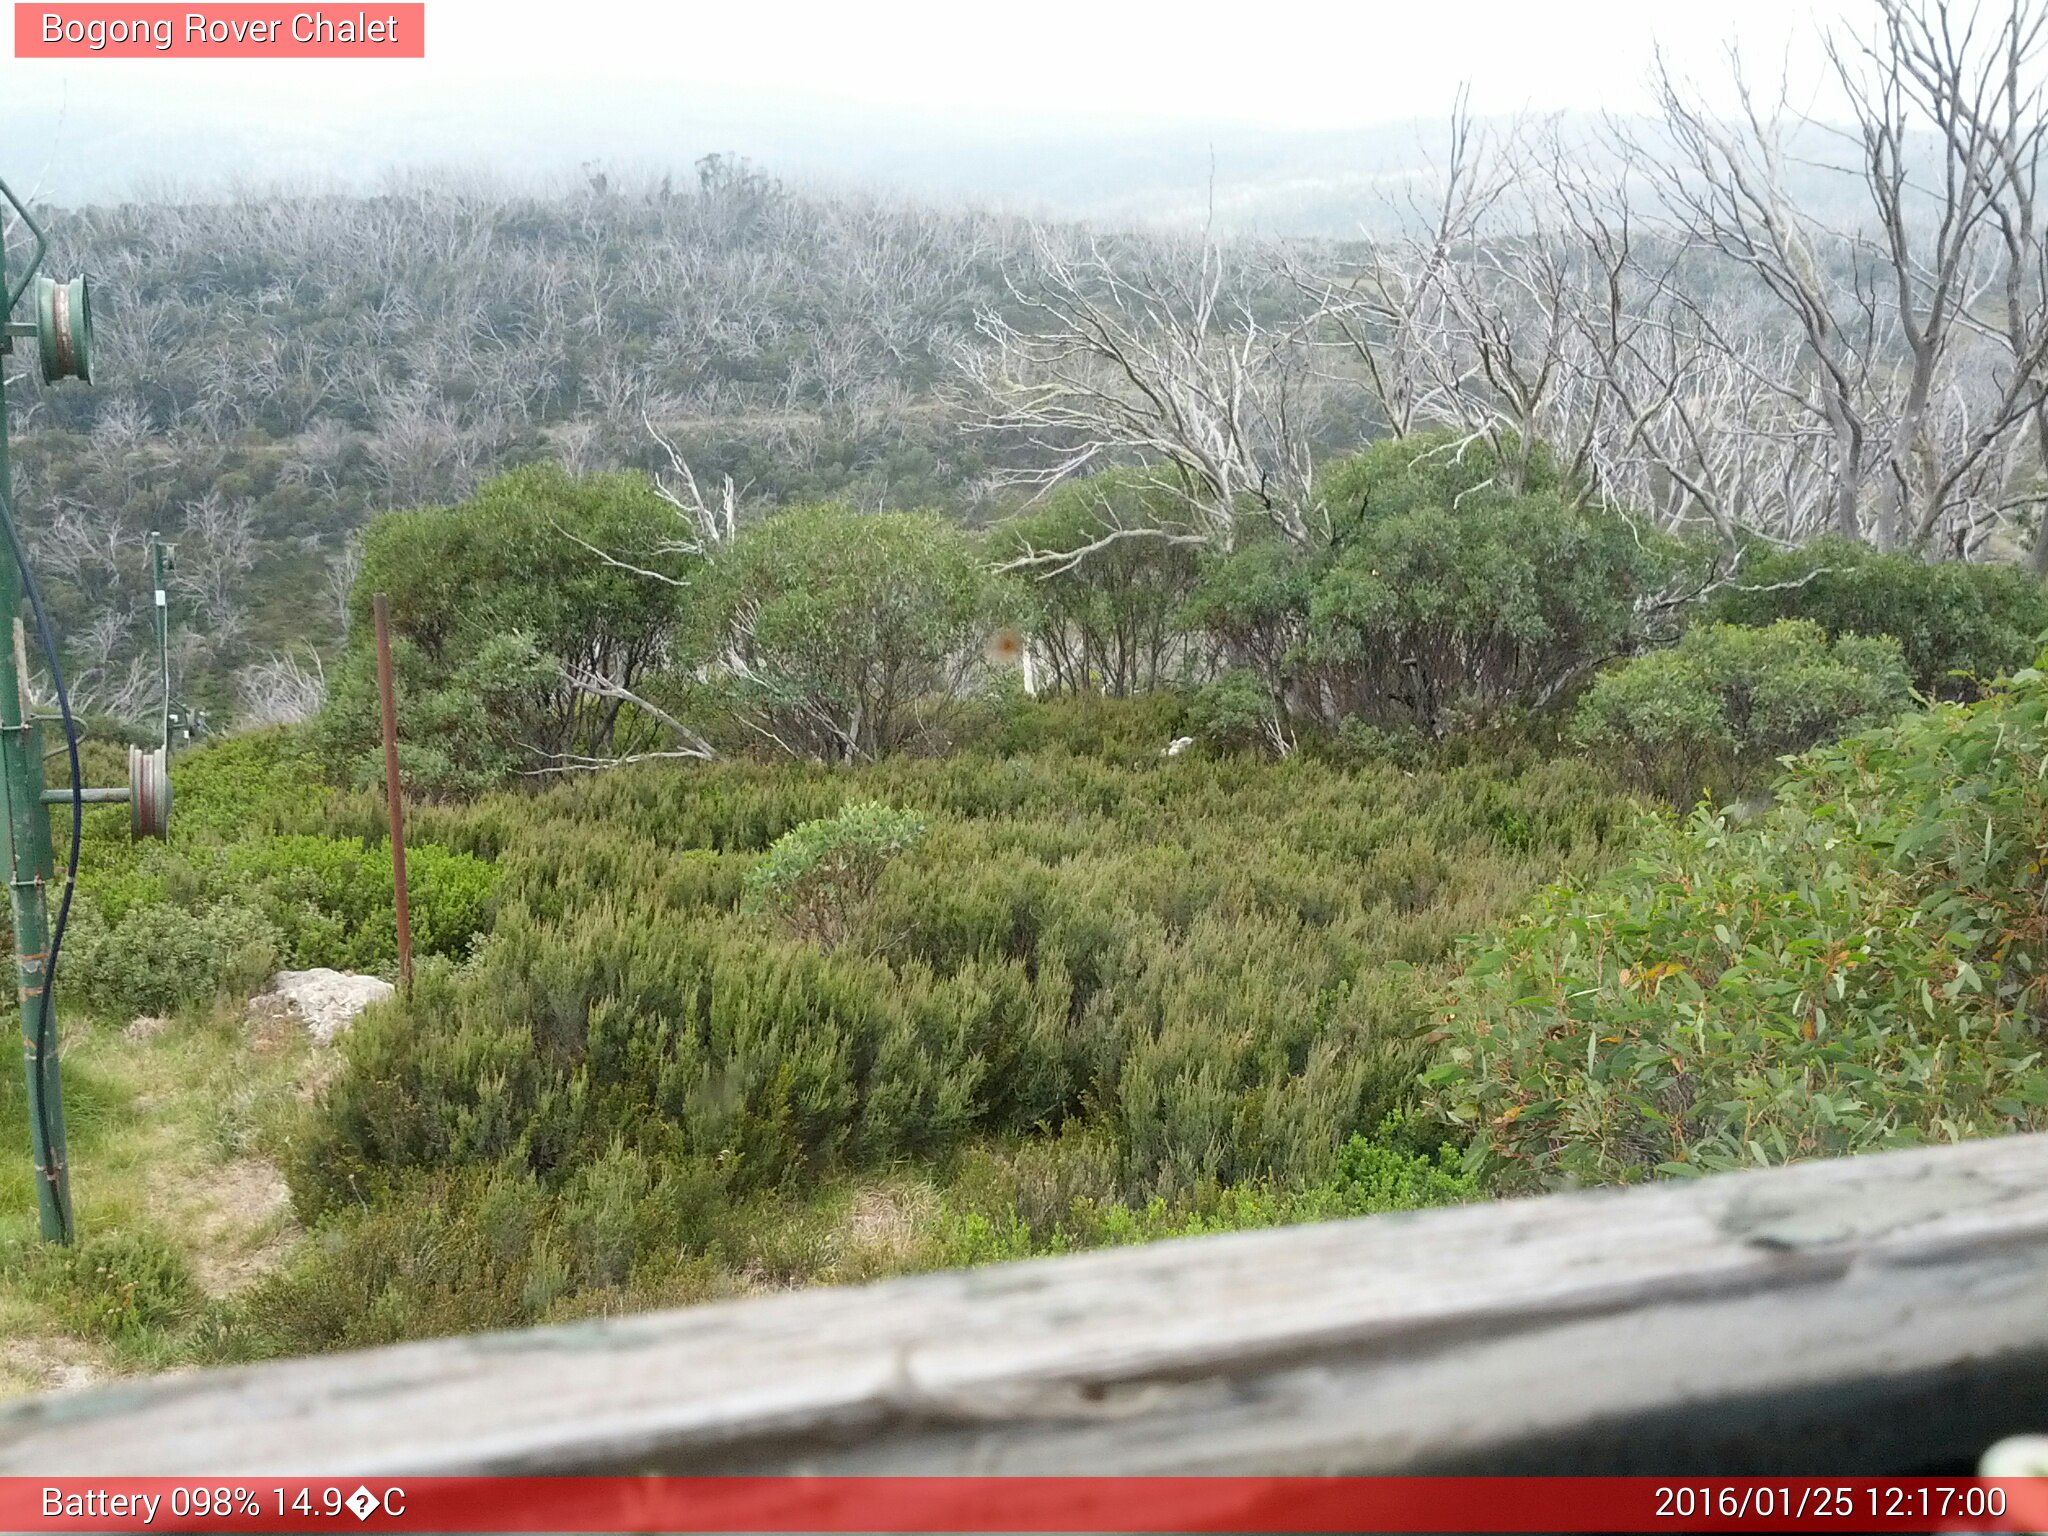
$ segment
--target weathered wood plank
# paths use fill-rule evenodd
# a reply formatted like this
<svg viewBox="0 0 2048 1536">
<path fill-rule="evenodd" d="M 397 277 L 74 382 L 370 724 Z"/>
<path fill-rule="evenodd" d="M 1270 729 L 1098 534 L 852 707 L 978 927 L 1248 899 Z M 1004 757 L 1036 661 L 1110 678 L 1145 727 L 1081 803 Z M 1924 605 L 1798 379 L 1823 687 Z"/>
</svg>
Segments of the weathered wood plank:
<svg viewBox="0 0 2048 1536">
<path fill-rule="evenodd" d="M 1208 1238 L 518 1333 L 442 1341 L 47 1396 L 0 1408 L 0 1473 L 420 1473 L 485 1471 L 1354 1472 L 1409 1470 L 1896 1470 L 1969 1460 L 1995 1435 L 2048 1425 L 2048 1135 L 1676 1183 Z"/>
</svg>

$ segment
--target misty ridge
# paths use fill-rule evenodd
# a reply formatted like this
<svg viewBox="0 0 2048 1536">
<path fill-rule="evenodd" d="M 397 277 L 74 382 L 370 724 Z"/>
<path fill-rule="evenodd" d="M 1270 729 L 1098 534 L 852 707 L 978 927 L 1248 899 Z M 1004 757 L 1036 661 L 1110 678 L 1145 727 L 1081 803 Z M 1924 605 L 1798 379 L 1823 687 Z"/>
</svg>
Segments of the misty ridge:
<svg viewBox="0 0 2048 1536">
<path fill-rule="evenodd" d="M 1795 213 L 1814 281 L 1848 318 L 1832 337 L 1859 359 L 1849 384 L 1786 346 L 1781 296 L 1721 227 L 1706 120 L 1474 119 L 1465 113 L 1351 134 L 1149 135 L 936 144 L 783 129 L 797 172 L 722 151 L 678 171 L 561 160 L 578 116 L 572 99 L 546 157 L 500 142 L 490 171 L 441 165 L 463 138 L 420 134 L 409 156 L 370 131 L 354 164 L 385 152 L 376 174 L 297 173 L 267 184 L 246 170 L 309 150 L 286 132 L 266 156 L 230 134 L 181 157 L 175 116 L 152 146 L 116 116 L 88 136 L 67 114 L 57 165 L 96 164 L 101 181 L 56 174 L 58 202 L 106 188 L 141 164 L 180 163 L 180 179 L 78 202 L 53 223 L 55 268 L 90 272 L 101 317 L 95 390 L 31 397 L 17 419 L 20 498 L 72 652 L 75 696 L 93 713 L 129 717 L 151 690 L 143 535 L 158 528 L 178 540 L 179 670 L 185 695 L 218 723 L 301 714 L 318 701 L 320 654 L 341 636 L 357 531 L 380 510 L 457 501 L 494 473 L 535 460 L 729 485 L 743 508 L 833 500 L 868 508 L 936 508 L 981 525 L 1062 476 L 1117 464 L 1166 465 L 1187 484 L 1190 526 L 1215 531 L 1201 501 L 1277 493 L 1305 536 L 1313 462 L 1427 424 L 1556 443 L 1661 524 L 1808 531 L 1826 494 L 1803 464 L 1830 438 L 1830 391 L 1862 391 L 1869 442 L 1885 438 L 1903 358 L 1855 132 L 1793 119 L 1770 124 L 1771 195 Z M 2008 504 L 2026 401 L 2001 388 L 1996 337 L 1971 332 L 1942 356 L 1950 436 L 1970 442 L 1997 411 L 1996 452 L 1945 487 L 1917 539 L 1984 555 L 2032 510 Z M 1146 353 L 1179 422 L 1093 421 L 1071 410 L 1127 340 Z M 1895 151 L 1907 221 L 1938 212 L 1914 189 L 1942 158 L 1938 137 L 1914 126 Z M 1125 331 L 1065 374 L 1063 327 L 1107 319 Z"/>
</svg>

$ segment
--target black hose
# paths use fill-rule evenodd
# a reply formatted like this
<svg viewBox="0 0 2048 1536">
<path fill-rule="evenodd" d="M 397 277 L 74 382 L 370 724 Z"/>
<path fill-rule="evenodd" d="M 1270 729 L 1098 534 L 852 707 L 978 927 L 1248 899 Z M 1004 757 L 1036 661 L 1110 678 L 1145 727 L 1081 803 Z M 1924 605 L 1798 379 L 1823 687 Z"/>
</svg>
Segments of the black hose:
<svg viewBox="0 0 2048 1536">
<path fill-rule="evenodd" d="M 78 866 L 84 805 L 77 729 L 69 702 L 56 640 L 14 522 L 11 505 L 0 505 L 0 521 L 28 599 L 53 683 L 65 734 L 70 773 L 72 820 L 65 886 L 51 934 L 35 1039 L 38 1073 L 47 1059 L 53 1028 L 53 991 L 60 951 L 68 919 Z M 56 1151 L 47 1095 L 36 1093 L 39 1126 L 46 1156 L 54 1159 Z M 62 1225 L 61 1239 L 68 1243 L 72 1237 L 70 1213 L 63 1200 L 52 1200 Z M 54 1186 L 60 1178 L 53 1165 L 43 1172 Z"/>
</svg>

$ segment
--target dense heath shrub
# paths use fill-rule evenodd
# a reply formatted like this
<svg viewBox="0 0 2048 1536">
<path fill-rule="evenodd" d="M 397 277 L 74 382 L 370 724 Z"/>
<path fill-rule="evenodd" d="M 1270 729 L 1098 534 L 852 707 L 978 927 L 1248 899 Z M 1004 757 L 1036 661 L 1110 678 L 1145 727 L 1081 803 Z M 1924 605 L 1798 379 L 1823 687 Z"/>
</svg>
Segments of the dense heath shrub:
<svg viewBox="0 0 2048 1536">
<path fill-rule="evenodd" d="M 1832 535 L 1791 551 L 1756 545 L 1746 551 L 1732 585 L 1715 592 L 1706 603 L 1702 619 L 1758 626 L 1785 618 L 1801 618 L 1819 625 L 1829 635 L 1889 635 L 1898 641 L 1915 687 L 1925 695 L 1954 699 L 1974 698 L 1983 684 L 2028 664 L 2048 634 L 2048 589 L 2023 569 L 2003 564 L 1927 563 L 1906 552 L 1881 553 L 1851 540 Z"/>
<path fill-rule="evenodd" d="M 1289 740 L 1266 687 L 1252 670 L 1236 669 L 1198 688 L 1189 700 L 1185 714 L 1188 730 L 1202 744 L 1217 751 L 1275 751 Z"/>
<path fill-rule="evenodd" d="M 392 856 L 388 842 L 369 847 L 353 840 L 300 834 L 231 846 L 207 874 L 267 916 L 281 933 L 284 950 L 297 968 L 321 966 L 358 971 L 389 969 L 397 959 Z M 414 843 L 407 848 L 408 897 L 416 953 L 461 957 L 487 928 L 497 873 L 486 861 L 428 843 Z"/>
<path fill-rule="evenodd" d="M 142 1015 L 166 1015 L 225 996 L 246 995 L 262 988 L 286 953 L 281 932 L 259 910 L 223 899 L 195 909 L 156 902 L 134 904 L 115 921 L 99 918 L 87 901 L 77 905 L 62 953 L 64 976 L 94 1011 L 126 1019 Z"/>
<path fill-rule="evenodd" d="M 6 1254 L 9 1268 L 26 1278 L 28 1292 L 55 1312 L 65 1326 L 79 1333 L 114 1341 L 133 1339 L 147 1331 L 174 1327 L 196 1313 L 203 1299 L 180 1249 L 149 1228 L 115 1232 L 89 1233 L 73 1245 L 21 1244 Z"/>
<path fill-rule="evenodd" d="M 948 517 L 923 513 L 862 513 L 852 508 L 822 506 L 784 510 L 750 525 L 717 553 L 693 615 L 698 652 L 719 665 L 711 702 L 746 725 L 761 746 L 789 755 L 824 762 L 861 761 L 919 745 L 978 664 L 993 630 L 1017 616 L 1015 591 L 990 573 L 978 541 Z"/>
<path fill-rule="evenodd" d="M 1472 1173 L 1460 1167 L 1455 1149 L 1443 1145 L 1417 1146 L 1405 1116 L 1390 1116 L 1373 1135 L 1355 1135 L 1340 1148 L 1330 1177 L 1307 1188 L 1262 1181 L 1209 1187 L 1177 1202 L 1157 1196 L 1137 1206 L 1094 1193 L 1095 1157 L 1086 1133 L 1036 1141 L 972 1157 L 948 1189 L 938 1221 L 934 1266 L 957 1267 L 1088 1248 L 1435 1207 L 1485 1198 L 1486 1190 Z"/>
<path fill-rule="evenodd" d="M 1320 717 L 1321 695 L 1305 696 L 1304 689 L 1311 681 L 1305 648 L 1309 639 L 1309 612 L 1317 578 L 1328 554 L 1298 548 L 1271 531 L 1248 534 L 1238 548 L 1203 560 L 1195 589 L 1182 610 L 1182 621 L 1205 637 L 1226 669 L 1217 682 L 1238 671 L 1256 678 L 1266 697 L 1265 713 L 1272 723 L 1261 732 L 1277 742 L 1292 743 L 1296 713 L 1306 708 L 1312 720 Z"/>
<path fill-rule="evenodd" d="M 1894 716 L 1911 704 L 1911 682 L 1897 643 L 1888 636 L 1841 635 L 1831 643 L 1817 624 L 1786 619 L 1759 629 L 1717 623 L 1691 628 L 1676 647 L 1637 657 L 1602 674 L 1583 697 L 1573 722 L 1578 745 L 1625 765 L 1640 782 L 1687 800 L 1717 780 L 1719 787 L 1767 771 L 1778 759 Z"/>
<path fill-rule="evenodd" d="M 1178 691 L 1162 691 L 1123 701 L 1096 694 L 1066 695 L 1016 702 L 988 732 L 974 740 L 967 750 L 982 758 L 1030 757 L 1051 753 L 1085 757 L 1122 767 L 1153 766 L 1168 743 L 1187 732 L 1188 695 Z"/>
<path fill-rule="evenodd" d="M 1498 939 L 1474 952 L 1439 1021 L 1446 1043 L 1429 1076 L 1438 1110 L 1471 1133 L 1470 1166 L 1506 1191 L 1717 1170 L 1922 1142 L 2048 1128 L 2048 1076 L 2041 1071 L 2044 1005 L 2041 828 L 2048 819 L 2048 680 L 2029 668 L 1975 706 L 1944 705 L 1806 755 L 1780 783 L 1775 807 L 1742 826 L 1703 808 L 1686 821 L 1647 820 L 1637 857 L 1591 882 L 1556 885 Z"/>
<path fill-rule="evenodd" d="M 874 802 L 852 804 L 833 817 L 806 822 L 779 837 L 744 879 L 744 910 L 773 915 L 790 933 L 829 949 L 845 941 L 862 923 L 873 902 L 877 885 L 888 864 L 923 840 L 927 827 L 922 816 Z"/>
<path fill-rule="evenodd" d="M 1591 861 L 1633 815 L 1594 769 L 1567 761 L 1475 762 L 1450 770 L 1160 755 L 1151 702 L 1128 706 L 1147 722 L 1127 767 L 1049 746 L 1030 757 L 895 758 L 854 770 L 743 763 L 626 769 L 521 799 L 510 823 L 492 801 L 435 811 L 439 838 L 459 814 L 493 827 L 500 881 L 492 933 L 465 967 L 423 966 L 410 1007 L 378 1010 L 341 1040 L 342 1067 L 294 1151 L 290 1175 L 301 1214 L 316 1224 L 414 1199 L 420 1181 L 509 1168 L 536 1182 L 576 1295 L 625 1270 L 632 1288 L 703 1246 L 746 1201 L 802 1199 L 835 1178 L 902 1165 L 936 1166 L 979 1141 L 1089 1135 L 1094 1197 L 1143 1211 L 1156 1197 L 1186 1217 L 1217 1191 L 1261 1182 L 1292 1191 L 1329 1183 L 1345 1146 L 1406 1102 L 1420 1065 L 1428 983 L 1458 935 L 1486 925 L 1566 860 Z M 792 830 L 837 816 L 850 802 L 894 806 L 926 823 L 915 880 L 883 877 L 830 951 L 744 912 L 748 873 Z M 622 1182 L 593 1187 L 584 1171 L 609 1158 Z M 621 1211 L 639 1211 L 630 1263 Z"/>
<path fill-rule="evenodd" d="M 1418 435 L 1325 467 L 1319 525 L 1297 546 L 1253 518 L 1228 552 L 1181 543 L 1172 498 L 1125 470 L 1074 483 L 984 538 L 941 516 L 806 506 L 760 518 L 708 553 L 679 551 L 673 513 L 644 479 L 532 469 L 494 480 L 459 507 L 390 515 L 373 530 L 328 708 L 311 727 L 236 738 L 178 758 L 173 842 L 139 850 L 96 812 L 67 969 L 97 1010 L 162 1013 L 254 986 L 279 963 L 384 969 L 394 956 L 367 618 L 370 592 L 392 592 L 405 776 L 416 792 L 412 911 L 423 962 L 412 998 L 364 1017 L 290 1146 L 288 1175 L 310 1239 L 235 1306 L 267 1350 L 343 1347 L 697 1298 L 729 1283 L 839 1275 L 821 1215 L 849 1190 L 917 1180 L 925 1217 L 891 1264 L 951 1264 L 2048 1126 L 2040 923 L 2048 681 L 2027 670 L 1977 704 L 1896 719 L 1910 692 L 1973 697 L 2048 631 L 2048 597 L 2016 570 L 1925 564 L 1844 544 L 1751 551 L 1674 647 L 1594 670 L 1669 637 L 1661 595 L 1691 588 L 1700 554 L 1589 501 L 1547 458 Z M 200 1304 L 177 1253 L 149 1234 L 22 1260 L 70 1326 L 114 1339 L 178 1324 Z M 702 730 L 734 761 L 625 770 L 512 795 L 539 758 L 669 744 L 652 713 L 566 685 L 565 669 L 625 681 Z M 1646 816 L 1608 769 L 1677 795 L 1806 752 L 1761 816 Z M 1004 625 L 1027 629 L 1053 699 L 1029 700 L 984 644 Z M 990 563 L 1099 538 L 1114 526 L 1169 535 L 1118 540 L 1067 568 L 998 578 Z M 1567 727 L 1598 765 L 1548 755 Z M 609 565 L 592 544 L 671 579 Z M 1182 733 L 1206 750 L 1162 758 Z"/>
<path fill-rule="evenodd" d="M 415 1182 L 400 1199 L 352 1207 L 300 1245 L 285 1268 L 260 1280 L 237 1304 L 252 1334 L 272 1353 L 295 1354 L 521 1325 L 536 1320 L 572 1283 L 561 1243 L 552 1230 L 549 1202 L 531 1176 L 474 1168 Z"/>
<path fill-rule="evenodd" d="M 161 1012 L 259 989 L 278 966 L 388 972 L 397 962 L 390 846 L 298 832 L 225 844 L 198 841 L 132 850 L 102 865 L 81 887 L 64 969 L 94 1008 L 125 1014 Z M 460 958 L 488 928 L 498 876 L 489 862 L 424 841 L 408 848 L 408 881 L 416 953 Z"/>
</svg>

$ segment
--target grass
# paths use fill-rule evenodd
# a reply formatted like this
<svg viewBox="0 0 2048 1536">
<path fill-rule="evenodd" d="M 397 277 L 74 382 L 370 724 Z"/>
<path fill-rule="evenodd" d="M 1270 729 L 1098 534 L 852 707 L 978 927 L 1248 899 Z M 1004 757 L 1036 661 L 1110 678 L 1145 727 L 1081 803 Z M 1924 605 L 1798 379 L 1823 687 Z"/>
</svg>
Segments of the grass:
<svg viewBox="0 0 2048 1536">
<path fill-rule="evenodd" d="M 92 1264 L 122 1243 L 124 1253 L 168 1254 L 183 1276 L 174 1306 L 139 1323 L 92 1313 L 80 1300 L 93 1287 L 57 1270 L 54 1253 L 38 1240 L 25 1087 L 16 1069 L 0 1089 L 0 1291 L 0 1394 L 9 1395 L 221 1358 L 232 1352 L 219 1332 L 224 1309 L 243 1288 L 278 1264 L 298 1234 L 279 1167 L 315 1056 L 302 1031 L 270 1025 L 252 1030 L 237 1009 L 224 1007 L 144 1026 L 83 1021 L 66 1024 L 62 1043 L 66 1116 L 79 1254 Z"/>
</svg>

